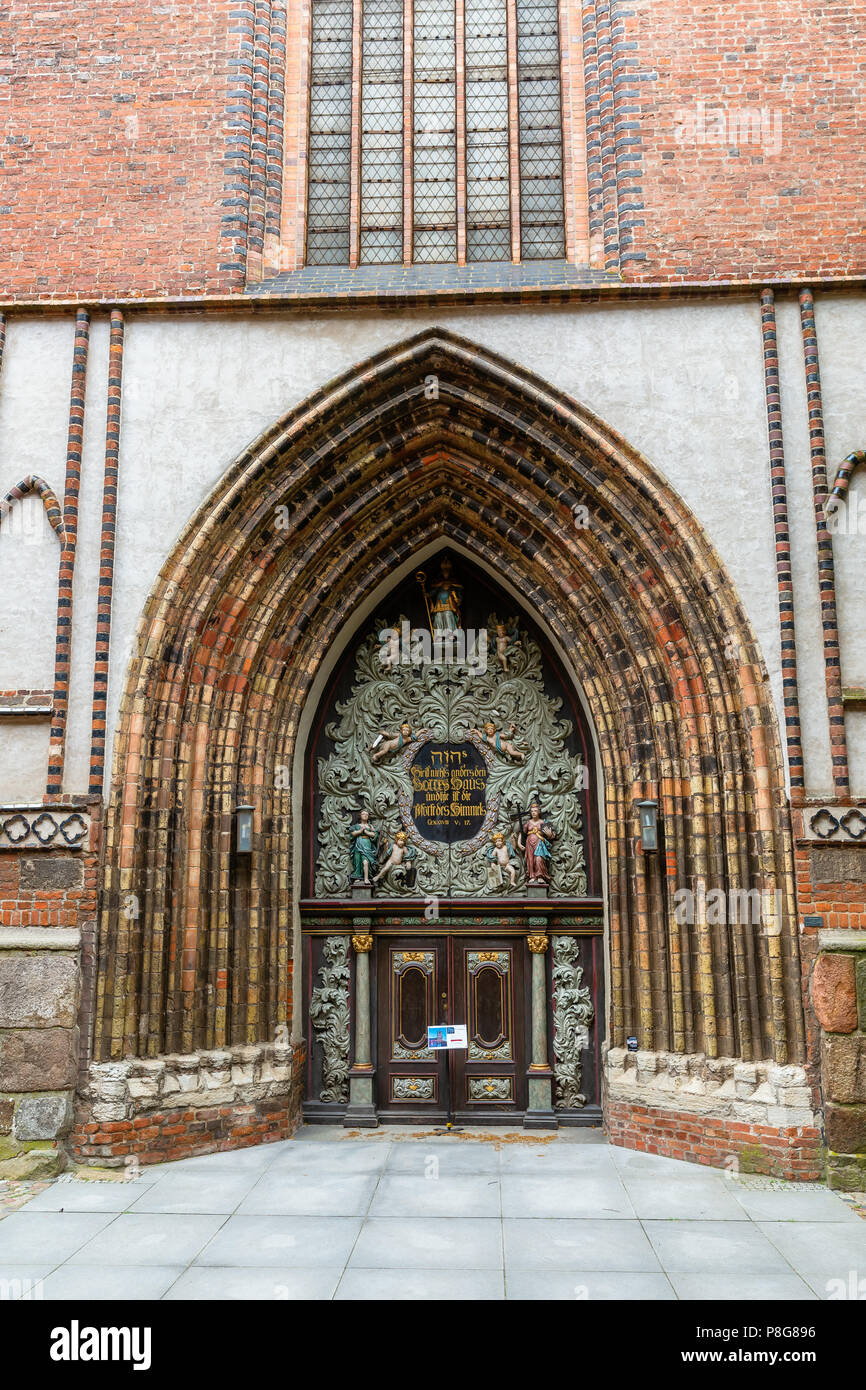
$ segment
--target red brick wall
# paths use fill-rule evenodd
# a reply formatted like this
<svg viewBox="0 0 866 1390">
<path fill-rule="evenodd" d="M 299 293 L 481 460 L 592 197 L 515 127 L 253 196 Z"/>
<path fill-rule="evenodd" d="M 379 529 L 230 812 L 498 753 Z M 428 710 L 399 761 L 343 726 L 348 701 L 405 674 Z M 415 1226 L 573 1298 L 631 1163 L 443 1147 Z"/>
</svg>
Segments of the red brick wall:
<svg viewBox="0 0 866 1390">
<path fill-rule="evenodd" d="M 171 5 L 131 0 L 14 0 L 0 7 L 0 268 L 4 296 L 129 295 L 231 290 L 243 284 L 244 267 L 223 217 L 239 212 L 223 200 L 239 198 L 246 219 L 246 174 L 226 167 L 227 138 L 248 119 L 248 59 L 232 68 L 247 38 L 252 0 L 172 0 Z"/>
<path fill-rule="evenodd" d="M 291 0 L 286 21 L 281 0 L 172 0 L 14 0 L 0 8 L 0 184 L 0 282 L 7 297 L 126 296 L 241 291 L 245 280 L 297 265 L 303 237 L 308 0 Z M 866 258 L 859 192 L 866 178 L 866 105 L 861 98 L 866 0 L 834 4 L 772 0 L 760 6 L 676 0 L 570 0 L 565 36 L 567 105 L 579 129 L 566 136 L 572 152 L 565 186 L 585 198 L 582 57 L 602 74 L 590 142 L 600 160 L 587 192 L 618 225 L 620 266 L 627 279 L 657 280 L 863 273 Z M 572 217 L 568 240 L 572 255 L 586 257 L 587 217 Z M 764 136 L 730 132 L 750 111 L 767 116 Z M 726 124 L 724 144 L 715 144 L 719 111 Z M 602 223 L 595 219 L 595 257 L 598 264 Z"/>
<path fill-rule="evenodd" d="M 623 266 L 627 279 L 732 278 L 863 273 L 866 260 L 861 191 L 866 177 L 866 104 L 863 100 L 865 5 L 862 0 L 828 5 L 820 0 L 768 0 L 764 3 L 708 3 L 704 0 L 623 0 L 613 5 L 622 29 L 621 68 L 634 64 L 641 127 L 643 227 L 634 227 L 634 249 L 647 259 Z M 727 135 L 744 108 L 766 109 L 770 149 L 735 139 L 720 145 L 708 142 L 717 107 L 725 118 Z M 700 133 L 700 102 L 704 102 L 702 143 L 689 135 Z M 773 148 L 776 116 L 780 119 L 778 153 Z"/>
<path fill-rule="evenodd" d="M 607 1105 L 605 1127 L 611 1142 L 628 1148 L 738 1172 L 755 1172 L 798 1181 L 818 1180 L 822 1173 L 821 1136 L 817 1129 L 778 1129 L 765 1126 L 743 1124 L 715 1118 L 651 1108 L 618 1101 Z"/>
</svg>

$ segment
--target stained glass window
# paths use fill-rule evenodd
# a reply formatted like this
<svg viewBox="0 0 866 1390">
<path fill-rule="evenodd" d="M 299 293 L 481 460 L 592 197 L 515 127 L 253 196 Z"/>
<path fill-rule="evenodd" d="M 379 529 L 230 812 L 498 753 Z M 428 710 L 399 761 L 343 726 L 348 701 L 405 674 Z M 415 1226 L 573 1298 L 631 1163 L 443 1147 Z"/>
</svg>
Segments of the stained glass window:
<svg viewBox="0 0 866 1390">
<path fill-rule="evenodd" d="M 312 0 L 312 31 L 306 263 L 314 265 L 403 264 L 405 227 L 411 225 L 411 262 L 442 263 L 468 262 L 508 262 L 519 239 L 522 260 L 555 259 L 565 255 L 558 0 L 464 0 L 458 9 L 454 0 Z M 458 206 L 458 188 L 465 187 L 465 206 Z"/>
<path fill-rule="evenodd" d="M 414 261 L 419 262 L 454 262 L 457 258 L 456 186 L 456 70 L 454 0 L 414 0 Z"/>
<path fill-rule="evenodd" d="M 361 128 L 361 212 L 360 253 L 362 263 L 401 263 L 403 253 L 403 0 L 377 0 L 364 7 L 362 61 Z"/>
<path fill-rule="evenodd" d="M 564 255 L 564 238 L 559 34 L 557 0 L 522 0 L 517 6 L 517 64 L 520 165 L 521 259 L 553 259 Z"/>
<path fill-rule="evenodd" d="M 467 259 L 471 261 L 503 261 L 511 258 L 507 54 L 507 24 L 505 0 L 466 0 L 465 14 L 467 234 Z"/>
<path fill-rule="evenodd" d="M 317 0 L 313 6 L 309 154 L 307 242 L 308 264 L 329 265 L 347 264 L 349 259 L 351 148 L 352 34 L 352 0 Z"/>
</svg>

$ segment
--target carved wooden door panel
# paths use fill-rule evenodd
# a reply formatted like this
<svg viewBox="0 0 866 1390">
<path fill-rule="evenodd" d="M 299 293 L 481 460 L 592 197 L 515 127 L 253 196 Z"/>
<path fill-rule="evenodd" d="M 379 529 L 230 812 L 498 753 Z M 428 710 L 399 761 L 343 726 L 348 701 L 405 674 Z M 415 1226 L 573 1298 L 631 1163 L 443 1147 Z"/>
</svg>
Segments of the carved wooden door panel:
<svg viewBox="0 0 866 1390">
<path fill-rule="evenodd" d="M 525 1000 L 523 984 L 524 941 L 522 937 L 502 940 L 451 938 L 451 1022 L 467 1024 L 469 1049 L 452 1054 L 452 1102 L 455 1116 L 470 1121 L 501 1112 L 515 1112 L 525 1109 L 525 1074 L 528 1059 L 524 1055 L 524 1026 Z"/>
<path fill-rule="evenodd" d="M 378 945 L 378 980 L 379 1020 L 378 1033 L 377 1106 L 392 1118 L 427 1122 L 443 1118 L 447 1114 L 448 1094 L 447 1057 L 427 1048 L 427 1027 L 445 1020 L 448 980 L 447 938 L 395 940 L 382 937 Z"/>
</svg>

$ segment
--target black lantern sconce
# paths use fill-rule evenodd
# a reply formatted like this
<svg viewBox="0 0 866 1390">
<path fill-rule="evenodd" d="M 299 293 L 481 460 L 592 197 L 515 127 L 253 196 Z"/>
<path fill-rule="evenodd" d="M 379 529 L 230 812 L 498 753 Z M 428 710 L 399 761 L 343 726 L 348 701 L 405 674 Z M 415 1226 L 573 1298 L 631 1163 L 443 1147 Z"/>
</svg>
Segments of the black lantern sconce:
<svg viewBox="0 0 866 1390">
<path fill-rule="evenodd" d="M 647 852 L 656 852 L 658 848 L 658 803 L 654 800 L 644 800 L 636 802 L 639 813 L 642 851 Z"/>
<path fill-rule="evenodd" d="M 254 807 L 250 805 L 240 805 L 235 808 L 235 845 L 237 853 L 246 855 L 252 853 L 253 845 L 253 823 Z"/>
</svg>

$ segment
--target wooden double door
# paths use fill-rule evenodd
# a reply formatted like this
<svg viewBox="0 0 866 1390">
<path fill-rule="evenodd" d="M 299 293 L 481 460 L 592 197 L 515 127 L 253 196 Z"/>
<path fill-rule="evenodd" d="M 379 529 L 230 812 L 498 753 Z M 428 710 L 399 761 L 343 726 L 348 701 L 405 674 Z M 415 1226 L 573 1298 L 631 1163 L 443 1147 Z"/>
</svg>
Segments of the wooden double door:
<svg viewBox="0 0 866 1390">
<path fill-rule="evenodd" d="M 526 1108 L 526 1072 L 529 1060 L 526 1051 L 528 1001 L 524 975 L 525 939 L 521 936 L 501 939 L 453 935 L 405 938 L 378 938 L 377 1110 L 384 1120 L 435 1123 L 449 1118 L 475 1123 L 516 1115 Z M 434 1051 L 427 1047 L 427 1026 L 442 1024 L 466 1024 L 468 1043 L 466 1050 Z"/>
</svg>

